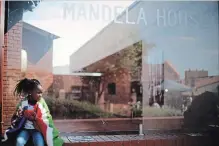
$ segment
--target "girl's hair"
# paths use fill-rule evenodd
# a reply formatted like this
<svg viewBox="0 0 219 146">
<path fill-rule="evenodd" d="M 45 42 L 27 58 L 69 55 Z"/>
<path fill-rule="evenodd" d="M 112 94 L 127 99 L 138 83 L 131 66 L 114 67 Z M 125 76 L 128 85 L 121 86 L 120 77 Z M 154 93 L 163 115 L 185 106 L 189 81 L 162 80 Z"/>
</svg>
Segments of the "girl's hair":
<svg viewBox="0 0 219 146">
<path fill-rule="evenodd" d="M 14 93 L 15 97 L 17 95 L 21 95 L 22 93 L 29 94 L 29 92 L 34 90 L 34 89 L 38 87 L 36 86 L 40 85 L 40 82 L 36 79 L 29 79 L 25 78 L 25 79 L 20 80 L 17 84 L 15 88 Z"/>
</svg>

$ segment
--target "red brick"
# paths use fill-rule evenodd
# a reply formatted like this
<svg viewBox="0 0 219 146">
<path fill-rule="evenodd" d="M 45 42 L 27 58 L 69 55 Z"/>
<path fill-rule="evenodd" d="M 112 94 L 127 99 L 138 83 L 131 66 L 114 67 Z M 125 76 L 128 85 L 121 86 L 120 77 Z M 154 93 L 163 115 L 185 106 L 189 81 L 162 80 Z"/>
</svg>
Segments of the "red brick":
<svg viewBox="0 0 219 146">
<path fill-rule="evenodd" d="M 154 146 L 165 146 L 163 144 L 163 140 L 157 139 L 154 141 Z"/>
<path fill-rule="evenodd" d="M 123 141 L 123 146 L 131 146 L 131 141 Z"/>
<path fill-rule="evenodd" d="M 72 144 L 70 143 L 64 143 L 63 146 L 72 146 Z"/>
<path fill-rule="evenodd" d="M 107 102 L 108 99 L 111 103 L 115 103 L 126 104 L 129 100 L 131 95 L 130 94 L 130 85 L 131 77 L 128 69 L 122 68 L 116 71 L 112 71 L 104 74 L 104 75 L 102 78 L 102 82 L 106 85 L 104 91 L 104 97 Z M 96 72 L 96 70 L 103 68 L 103 63 L 108 62 L 112 62 L 110 61 L 115 60 L 116 54 L 113 54 L 97 62 L 86 67 L 87 71 L 92 72 Z M 116 83 L 116 95 L 109 95 L 107 92 L 107 84 L 112 82 Z M 103 72 L 105 72 L 104 70 Z"/>
<path fill-rule="evenodd" d="M 114 142 L 112 141 L 106 141 L 104 145 L 105 146 L 114 146 Z"/>
<path fill-rule="evenodd" d="M 153 140 L 148 140 L 150 139 L 146 140 L 146 146 L 155 146 L 155 141 Z"/>
<path fill-rule="evenodd" d="M 81 146 L 81 143 L 72 143 L 72 146 Z"/>
<path fill-rule="evenodd" d="M 175 146 L 174 143 L 175 142 L 171 139 L 165 139 L 161 142 L 163 142 L 163 146 Z"/>
<path fill-rule="evenodd" d="M 112 146 L 123 146 L 123 142 L 121 141 L 114 141 L 114 145 Z"/>
<path fill-rule="evenodd" d="M 138 146 L 146 146 L 146 140 L 139 140 L 139 142 Z"/>
<path fill-rule="evenodd" d="M 89 142 L 84 142 L 79 145 L 81 146 L 89 146 Z"/>
<path fill-rule="evenodd" d="M 14 100 L 15 98 L 12 93 L 13 91 L 14 86 L 16 82 L 16 81 L 20 79 L 20 72 L 21 71 L 13 69 L 16 68 L 20 63 L 20 49 L 22 48 L 22 44 L 21 40 L 22 40 L 21 36 L 22 32 L 22 28 L 20 22 L 14 26 L 8 32 L 5 36 L 5 38 L 4 42 L 6 47 L 4 49 L 5 53 L 4 51 L 5 58 L 4 56 L 4 64 L 5 68 L 3 76 L 3 88 L 4 86 L 3 93 L 3 103 L 4 105 L 2 111 L 3 109 L 3 117 L 4 125 L 3 129 L 5 129 L 9 126 L 11 117 L 14 112 L 16 103 L 18 101 Z M 14 33 L 14 32 L 20 34 L 18 35 L 12 34 Z M 13 39 L 15 38 L 13 36 L 20 37 L 20 38 Z M 11 70 L 7 70 L 10 68 L 12 68 Z"/>
<path fill-rule="evenodd" d="M 90 141 L 89 146 L 105 146 L 105 142 L 91 142 Z"/>
<path fill-rule="evenodd" d="M 131 140 L 131 146 L 139 146 L 139 141 L 137 140 Z"/>
</svg>

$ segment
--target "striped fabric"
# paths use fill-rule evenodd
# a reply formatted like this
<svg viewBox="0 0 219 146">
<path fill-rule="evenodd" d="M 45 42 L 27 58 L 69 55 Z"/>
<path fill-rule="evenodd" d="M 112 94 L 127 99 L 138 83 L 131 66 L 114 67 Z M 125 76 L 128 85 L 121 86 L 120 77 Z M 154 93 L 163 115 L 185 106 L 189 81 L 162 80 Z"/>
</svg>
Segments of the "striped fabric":
<svg viewBox="0 0 219 146">
<path fill-rule="evenodd" d="M 63 144 L 63 140 L 59 137 L 59 133 L 57 129 L 55 127 L 53 122 L 52 117 L 49 110 L 47 105 L 44 99 L 42 98 L 38 101 L 34 107 L 34 109 L 36 113 L 37 117 L 35 122 L 34 120 L 34 127 L 41 132 L 43 136 L 47 146 L 62 146 Z M 5 131 L 4 138 L 2 141 L 6 141 L 11 137 L 7 135 L 12 135 L 12 133 L 18 133 L 20 129 L 24 126 L 26 120 L 23 116 L 23 115 L 18 114 L 20 113 L 25 109 L 27 108 L 28 104 L 28 100 L 25 98 L 19 103 L 16 109 L 15 115 L 13 117 L 12 123 L 10 127 Z"/>
</svg>

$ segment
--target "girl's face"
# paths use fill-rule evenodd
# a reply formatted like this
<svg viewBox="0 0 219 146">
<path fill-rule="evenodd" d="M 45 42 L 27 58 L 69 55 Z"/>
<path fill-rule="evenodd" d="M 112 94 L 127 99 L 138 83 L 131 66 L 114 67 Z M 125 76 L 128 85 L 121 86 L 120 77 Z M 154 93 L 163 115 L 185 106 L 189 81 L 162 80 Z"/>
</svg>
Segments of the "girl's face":
<svg viewBox="0 0 219 146">
<path fill-rule="evenodd" d="M 42 96 L 43 89 L 41 85 L 38 85 L 37 88 L 32 91 L 31 96 L 33 100 L 38 101 L 39 101 Z"/>
</svg>

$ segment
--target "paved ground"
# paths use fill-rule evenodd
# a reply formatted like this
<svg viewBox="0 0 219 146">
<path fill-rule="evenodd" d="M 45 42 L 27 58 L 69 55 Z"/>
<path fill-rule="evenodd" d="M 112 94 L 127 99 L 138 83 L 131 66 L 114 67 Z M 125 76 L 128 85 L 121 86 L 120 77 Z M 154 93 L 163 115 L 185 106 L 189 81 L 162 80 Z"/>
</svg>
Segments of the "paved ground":
<svg viewBox="0 0 219 146">
<path fill-rule="evenodd" d="M 177 146 L 186 146 L 190 145 L 199 144 L 197 146 L 201 143 L 204 146 L 208 146 L 211 139 L 208 137 L 203 136 L 199 134 L 195 136 L 192 133 L 192 136 L 188 134 L 184 134 L 179 131 L 175 131 L 167 133 L 167 131 L 163 132 L 159 130 L 160 131 L 149 131 L 143 136 L 138 135 L 139 124 L 143 122 L 141 118 L 137 118 L 132 120 L 130 119 L 104 119 L 106 120 L 98 119 L 93 119 L 71 120 L 54 120 L 54 123 L 61 133 L 60 135 L 65 142 L 65 146 L 69 146 L 96 145 L 100 146 L 105 145 L 113 145 L 136 146 L 141 146 L 145 145 L 152 146 L 157 145 L 163 143 L 163 146 L 167 146 L 172 145 L 177 143 Z M 128 133 L 121 133 L 126 131 L 131 131 Z M 145 118 L 150 120 L 155 118 Z M 186 137 L 181 135 L 187 135 Z M 166 118 L 159 118 L 164 119 Z M 156 118 L 154 119 L 160 119 Z M 170 118 L 173 119 L 175 118 Z"/>
<path fill-rule="evenodd" d="M 151 146 L 201 146 L 210 146 L 208 145 L 215 146 L 219 144 L 214 143 L 210 137 L 208 136 L 210 135 L 189 136 L 188 134 L 178 133 L 173 133 L 171 134 L 157 134 L 153 135 L 149 134 L 143 135 L 112 135 L 84 136 L 66 136 L 62 137 L 65 143 L 64 145 L 67 146 L 104 146 L 113 146 L 111 145 L 118 146 L 146 146 L 144 145 Z"/>
</svg>

